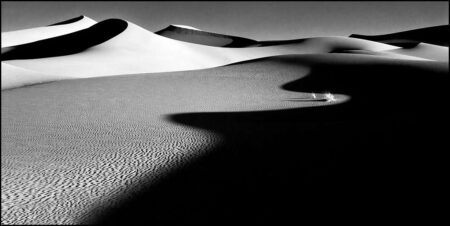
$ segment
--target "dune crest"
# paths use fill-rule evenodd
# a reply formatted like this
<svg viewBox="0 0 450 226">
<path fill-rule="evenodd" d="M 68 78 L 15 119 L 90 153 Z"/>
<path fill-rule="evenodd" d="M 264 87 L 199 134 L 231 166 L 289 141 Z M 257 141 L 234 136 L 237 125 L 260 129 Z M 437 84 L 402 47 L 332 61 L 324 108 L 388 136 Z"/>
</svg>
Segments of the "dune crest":
<svg viewBox="0 0 450 226">
<path fill-rule="evenodd" d="M 242 47 L 247 47 L 252 46 L 257 44 L 257 41 L 241 37 L 234 36 L 209 32 L 200 30 L 189 26 L 183 25 L 171 25 L 166 28 L 156 32 L 155 33 L 162 36 L 173 39 L 181 41 L 199 44 L 204 45 L 220 47 L 229 47 L 233 48 Z"/>
<path fill-rule="evenodd" d="M 25 44 L 37 41 L 55 37 L 75 32 L 89 27 L 97 23 L 97 22 L 90 18 L 83 15 L 83 18 L 74 22 L 66 24 L 33 28 L 21 30 L 6 32 L 2 32 L 1 37 L 1 48 Z"/>
<path fill-rule="evenodd" d="M 2 61 L 21 59 L 30 59 L 50 57 L 63 56 L 77 53 L 96 45 L 100 44 L 114 37 L 124 31 L 128 25 L 125 21 L 117 19 L 110 19 L 98 23 L 88 28 L 76 32 L 30 43 L 3 48 L 1 57 Z"/>
<path fill-rule="evenodd" d="M 381 42 L 406 48 L 411 48 L 416 46 L 422 42 L 435 45 L 445 46 L 449 47 L 449 25 L 443 25 L 439 26 L 436 26 L 416 29 L 394 33 L 379 35 L 367 35 L 353 34 L 349 36 L 351 37 Z"/>
<path fill-rule="evenodd" d="M 394 53 L 406 56 L 418 57 L 427 59 L 431 60 L 448 62 L 449 60 L 449 48 L 444 46 L 435 45 L 426 43 L 421 43 L 416 46 L 417 47 L 411 48 L 405 48 L 389 50 L 386 52 L 393 53 Z"/>
<path fill-rule="evenodd" d="M 48 25 L 46 26 L 52 26 L 61 25 L 73 23 L 84 19 L 85 17 L 84 15 L 80 15 L 79 17 L 72 18 L 67 20 L 55 23 Z"/>
<path fill-rule="evenodd" d="M 201 31 L 200 29 L 190 26 L 185 25 L 181 25 L 171 24 L 170 26 L 178 27 L 181 28 L 194 30 Z"/>
</svg>

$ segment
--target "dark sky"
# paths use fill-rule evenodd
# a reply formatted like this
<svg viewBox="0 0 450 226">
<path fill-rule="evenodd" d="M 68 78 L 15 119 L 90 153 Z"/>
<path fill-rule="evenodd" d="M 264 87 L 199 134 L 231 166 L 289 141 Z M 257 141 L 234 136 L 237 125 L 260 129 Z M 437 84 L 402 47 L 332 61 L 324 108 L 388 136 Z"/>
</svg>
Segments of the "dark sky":
<svg viewBox="0 0 450 226">
<path fill-rule="evenodd" d="M 193 26 L 203 30 L 251 38 L 259 40 L 290 39 L 320 36 L 347 36 L 353 33 L 366 34 L 381 34 L 423 27 L 447 24 L 449 19 L 448 2 L 349 2 L 203 2 L 75 2 L 60 2 L 56 1 L 46 2 L 15 2 L 1 1 L 2 32 L 46 25 L 72 18 L 83 14 L 97 21 L 112 18 L 121 18 L 137 24 L 151 31 L 157 31 L 171 24 L 180 24 Z"/>
</svg>

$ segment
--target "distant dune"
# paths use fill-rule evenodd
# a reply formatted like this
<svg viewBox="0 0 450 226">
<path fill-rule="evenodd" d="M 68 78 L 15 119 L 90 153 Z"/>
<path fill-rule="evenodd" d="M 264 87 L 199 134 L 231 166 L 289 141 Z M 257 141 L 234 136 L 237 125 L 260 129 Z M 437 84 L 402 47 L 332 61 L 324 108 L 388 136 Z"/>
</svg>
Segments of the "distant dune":
<svg viewBox="0 0 450 226">
<path fill-rule="evenodd" d="M 29 35 L 34 33 L 45 34 L 39 36 L 48 38 L 31 42 L 24 39 L 12 46 L 14 36 L 10 35 L 4 37 L 5 42 L 9 44 L 2 48 L 2 60 L 11 65 L 44 74 L 58 75 L 70 78 L 81 78 L 129 74 L 195 70 L 221 66 L 266 57 L 291 54 L 299 54 L 322 53 L 351 50 L 359 50 L 380 52 L 379 57 L 385 55 L 392 58 L 415 60 L 429 60 L 416 54 L 382 53 L 390 50 L 401 49 L 399 47 L 371 41 L 342 37 L 319 37 L 290 41 L 271 41 L 251 47 L 231 48 L 205 45 L 182 41 L 162 36 L 148 31 L 132 23 L 118 19 L 112 19 L 93 24 L 89 27 L 82 29 L 83 25 L 93 22 L 85 16 L 83 19 L 61 25 L 12 32 L 17 36 L 21 34 Z M 207 32 L 195 30 L 188 27 L 179 27 L 171 26 L 165 31 L 178 32 L 176 37 L 201 37 L 201 40 L 219 44 L 223 38 L 231 40 L 247 40 L 232 36 L 218 35 L 212 35 Z M 74 29 L 78 28 L 68 33 L 68 28 Z"/>
<path fill-rule="evenodd" d="M 95 24 L 97 22 L 90 18 L 83 16 L 82 20 L 77 20 L 70 23 L 65 23 L 61 25 L 50 26 L 34 28 L 27 29 L 7 32 L 2 32 L 1 37 L 1 45 L 2 49 L 5 47 L 9 47 L 24 44 L 46 39 L 55 37 L 67 34 L 81 30 L 89 27 Z"/>
<path fill-rule="evenodd" d="M 69 24 L 80 21 L 84 19 L 85 19 L 87 18 L 83 15 L 81 15 L 81 16 L 73 18 L 63 21 L 48 25 L 48 26 L 52 26 L 59 25 Z"/>
<path fill-rule="evenodd" d="M 422 42 L 435 45 L 449 46 L 449 41 L 450 37 L 449 34 L 450 30 L 450 25 L 442 25 L 440 26 L 428 27 L 406 31 L 388 34 L 380 35 L 371 35 L 373 36 L 355 34 L 349 35 L 351 37 L 381 42 L 388 44 L 406 48 L 411 48 L 417 45 Z"/>
<path fill-rule="evenodd" d="M 170 26 L 154 33 L 168 38 L 177 40 L 182 41 L 204 45 L 220 47 L 247 47 L 252 46 L 257 44 L 257 41 L 250 39 L 234 36 L 220 34 L 197 30 L 184 26 L 170 25 Z"/>
<path fill-rule="evenodd" d="M 75 32 L 55 37 L 37 41 L 20 45 L 11 46 L 11 47 L 2 48 L 1 60 L 3 61 L 23 59 L 34 59 L 69 55 L 81 52 L 89 48 L 102 43 L 116 36 L 125 30 L 128 25 L 126 21 L 115 19 L 110 19 L 95 24 L 88 28 Z"/>
</svg>

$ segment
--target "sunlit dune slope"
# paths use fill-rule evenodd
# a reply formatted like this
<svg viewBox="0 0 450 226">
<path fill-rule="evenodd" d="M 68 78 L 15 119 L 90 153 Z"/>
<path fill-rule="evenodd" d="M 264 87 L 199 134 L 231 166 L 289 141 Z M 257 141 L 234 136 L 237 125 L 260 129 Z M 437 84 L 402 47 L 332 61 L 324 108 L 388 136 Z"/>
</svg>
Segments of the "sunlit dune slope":
<svg viewBox="0 0 450 226">
<path fill-rule="evenodd" d="M 47 82 L 59 80 L 64 78 L 64 77 L 56 75 L 44 74 L 37 72 L 10 65 L 2 62 L 1 65 L 1 85 L 2 89 L 7 89 L 19 87 Z"/>
<path fill-rule="evenodd" d="M 437 61 L 444 61 L 448 62 L 449 60 L 449 48 L 444 46 L 435 45 L 426 43 L 421 43 L 416 46 L 412 48 L 407 48 L 395 49 L 386 51 L 386 52 L 399 54 L 404 55 L 417 57 L 424 58 Z"/>
<path fill-rule="evenodd" d="M 74 22 L 66 23 L 69 21 L 65 21 L 53 25 L 54 26 L 49 26 L 33 28 L 21 30 L 6 32 L 2 32 L 1 37 L 1 48 L 8 47 L 28 43 L 59 36 L 75 32 L 89 27 L 95 24 L 97 22 L 86 16 L 82 16 L 82 18 L 78 20 L 74 21 L 73 20 L 78 18 L 70 19 Z"/>
<path fill-rule="evenodd" d="M 125 21 L 116 19 L 109 19 L 96 24 L 90 27 L 77 32 L 37 41 L 35 42 L 10 47 L 2 48 L 2 53 L 1 57 L 2 61 L 21 59 L 33 59 L 68 55 L 78 53 L 109 40 L 122 32 L 126 29 L 128 25 Z"/>
</svg>

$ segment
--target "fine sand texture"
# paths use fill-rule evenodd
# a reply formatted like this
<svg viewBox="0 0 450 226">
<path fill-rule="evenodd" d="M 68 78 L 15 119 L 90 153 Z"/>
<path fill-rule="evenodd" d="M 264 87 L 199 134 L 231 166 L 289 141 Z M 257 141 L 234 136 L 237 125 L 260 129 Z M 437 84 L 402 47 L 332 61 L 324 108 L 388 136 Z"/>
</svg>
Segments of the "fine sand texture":
<svg viewBox="0 0 450 226">
<path fill-rule="evenodd" d="M 90 224 L 151 225 L 284 224 L 291 222 L 359 222 L 360 218 L 381 223 L 391 222 L 406 223 L 430 222 L 443 212 L 444 164 L 447 142 L 446 123 L 449 113 L 446 106 L 448 87 L 448 25 L 377 36 L 318 37 L 290 40 L 261 41 L 205 31 L 185 25 L 173 25 L 154 33 L 123 19 L 109 19 L 97 22 L 84 16 L 41 27 L 2 33 L 1 76 L 1 224 Z"/>
<path fill-rule="evenodd" d="M 82 223 L 117 224 L 150 223 L 154 225 L 210 224 L 243 222 L 247 224 L 325 219 L 353 221 L 356 216 L 381 222 L 406 220 L 413 213 L 418 221 L 427 210 L 435 210 L 431 202 L 437 198 L 435 188 L 440 186 L 441 166 L 435 159 L 443 159 L 444 134 L 439 132 L 448 113 L 443 106 L 448 78 L 448 64 L 444 62 L 401 60 L 361 54 L 334 53 L 330 54 L 308 54 L 273 57 L 205 70 L 92 78 L 60 81 L 2 91 L 1 123 L 2 151 L 2 224 L 69 224 Z M 398 209 L 406 210 L 407 214 L 398 213 Z"/>
</svg>

